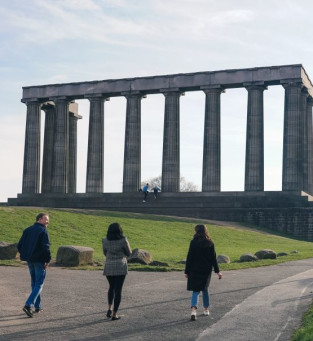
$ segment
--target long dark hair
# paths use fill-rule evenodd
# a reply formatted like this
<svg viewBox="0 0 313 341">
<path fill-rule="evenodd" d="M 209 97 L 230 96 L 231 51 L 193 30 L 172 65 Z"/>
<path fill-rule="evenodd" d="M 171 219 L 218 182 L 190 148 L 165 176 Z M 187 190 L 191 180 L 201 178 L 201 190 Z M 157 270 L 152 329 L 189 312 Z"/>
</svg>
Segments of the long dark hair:
<svg viewBox="0 0 313 341">
<path fill-rule="evenodd" d="M 200 224 L 195 226 L 195 233 L 193 239 L 195 240 L 199 240 L 200 242 L 200 246 L 203 247 L 204 247 L 209 244 L 213 244 L 213 241 L 210 236 L 206 226 L 202 224 Z"/>
<path fill-rule="evenodd" d="M 119 223 L 113 223 L 109 225 L 107 233 L 107 239 L 110 240 L 117 240 L 125 238 L 123 235 L 123 232 L 121 227 Z"/>
</svg>

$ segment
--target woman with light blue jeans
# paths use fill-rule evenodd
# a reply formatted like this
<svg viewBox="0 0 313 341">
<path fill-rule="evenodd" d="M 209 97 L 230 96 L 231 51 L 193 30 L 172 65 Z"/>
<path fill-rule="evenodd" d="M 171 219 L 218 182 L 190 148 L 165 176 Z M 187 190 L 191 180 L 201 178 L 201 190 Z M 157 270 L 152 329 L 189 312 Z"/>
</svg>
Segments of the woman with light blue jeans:
<svg viewBox="0 0 313 341">
<path fill-rule="evenodd" d="M 191 299 L 191 320 L 195 322 L 197 311 L 200 291 L 202 291 L 203 307 L 205 316 L 209 316 L 209 311 L 210 301 L 208 288 L 210 283 L 212 270 L 213 267 L 215 273 L 217 273 L 219 279 L 221 279 L 222 275 L 219 270 L 213 241 L 212 240 L 205 225 L 196 225 L 194 237 L 190 243 L 189 249 L 186 261 L 185 276 L 187 279 L 187 290 L 193 291 Z"/>
</svg>

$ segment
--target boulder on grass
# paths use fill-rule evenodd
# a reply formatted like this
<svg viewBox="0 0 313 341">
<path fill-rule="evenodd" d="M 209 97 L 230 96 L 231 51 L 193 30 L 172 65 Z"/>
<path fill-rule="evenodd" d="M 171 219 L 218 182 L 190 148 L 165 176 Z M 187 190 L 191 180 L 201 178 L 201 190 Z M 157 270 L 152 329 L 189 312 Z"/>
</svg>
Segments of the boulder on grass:
<svg viewBox="0 0 313 341">
<path fill-rule="evenodd" d="M 279 252 L 278 254 L 277 252 L 277 257 L 287 256 L 289 254 L 285 252 Z"/>
<path fill-rule="evenodd" d="M 136 248 L 136 249 L 133 250 L 128 260 L 129 263 L 137 263 L 146 265 L 152 262 L 152 257 L 150 253 L 148 251 L 141 249 Z"/>
<path fill-rule="evenodd" d="M 259 259 L 254 255 L 253 255 L 250 253 L 245 253 L 247 254 L 243 254 L 240 258 L 240 262 L 247 262 L 256 261 Z"/>
<path fill-rule="evenodd" d="M 276 259 L 277 255 L 276 257 L 276 252 L 270 249 L 263 249 L 255 253 L 255 257 L 256 255 L 258 259 Z"/>
<path fill-rule="evenodd" d="M 69 246 L 60 246 L 57 252 L 57 254 L 56 263 L 60 265 L 67 266 L 75 266 L 92 264 L 93 262 L 93 255 L 94 249 L 89 247 L 79 246 L 71 246 L 67 245 Z"/>
<path fill-rule="evenodd" d="M 15 259 L 17 254 L 17 243 L 10 243 L 3 241 L 1 242 L 0 243 L 0 260 L 6 260 Z"/>
<path fill-rule="evenodd" d="M 225 255 L 218 255 L 217 258 L 217 263 L 230 263 L 230 259 L 229 256 Z"/>
</svg>

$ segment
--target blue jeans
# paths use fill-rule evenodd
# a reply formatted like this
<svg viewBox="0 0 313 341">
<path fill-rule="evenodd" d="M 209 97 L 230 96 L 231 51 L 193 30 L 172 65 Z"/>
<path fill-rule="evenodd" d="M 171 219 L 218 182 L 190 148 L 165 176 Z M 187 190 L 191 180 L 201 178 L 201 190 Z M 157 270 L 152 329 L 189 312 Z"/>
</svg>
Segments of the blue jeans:
<svg viewBox="0 0 313 341">
<path fill-rule="evenodd" d="M 32 262 L 28 262 L 28 265 L 31 278 L 31 289 L 32 289 L 31 293 L 26 302 L 25 305 L 30 307 L 30 306 L 34 305 L 35 308 L 39 309 L 41 306 L 41 299 L 40 294 L 43 288 L 44 282 L 46 275 L 46 270 L 44 267 L 44 263 Z"/>
<path fill-rule="evenodd" d="M 210 305 L 209 293 L 208 289 L 203 291 L 202 292 L 203 306 L 204 308 L 208 308 Z M 195 307 L 196 308 L 198 307 L 198 303 L 200 291 L 193 291 L 191 299 L 191 307 Z"/>
</svg>

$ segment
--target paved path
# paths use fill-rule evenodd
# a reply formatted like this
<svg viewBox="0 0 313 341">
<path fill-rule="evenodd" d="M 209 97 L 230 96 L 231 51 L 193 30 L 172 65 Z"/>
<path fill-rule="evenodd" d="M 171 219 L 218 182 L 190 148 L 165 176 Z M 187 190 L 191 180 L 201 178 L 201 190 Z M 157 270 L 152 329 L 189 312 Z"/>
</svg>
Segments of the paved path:
<svg viewBox="0 0 313 341">
<path fill-rule="evenodd" d="M 43 293 L 44 312 L 33 318 L 28 318 L 21 309 L 29 291 L 29 279 L 27 268 L 0 267 L 0 340 L 27 340 L 31 339 L 58 340 L 169 340 L 260 341 L 288 341 L 293 330 L 299 326 L 302 314 L 308 309 L 313 297 L 313 259 L 309 259 L 266 267 L 225 272 L 222 281 L 213 276 L 210 288 L 211 296 L 211 313 L 209 317 L 199 316 L 196 322 L 189 321 L 189 294 L 186 290 L 186 281 L 182 272 L 158 273 L 130 272 L 126 279 L 120 312 L 122 319 L 118 321 L 111 321 L 105 318 L 107 282 L 100 271 L 81 271 L 67 270 L 54 267 L 50 267 Z"/>
</svg>

